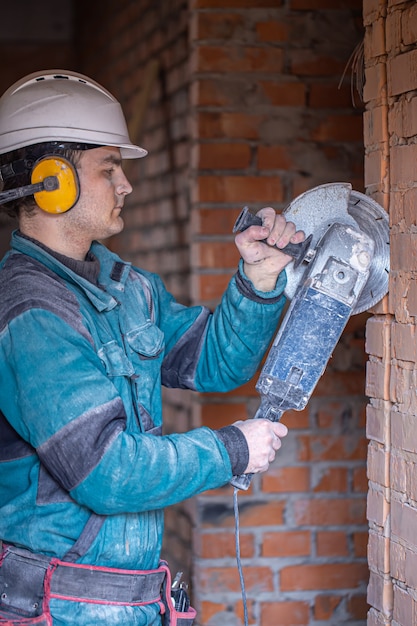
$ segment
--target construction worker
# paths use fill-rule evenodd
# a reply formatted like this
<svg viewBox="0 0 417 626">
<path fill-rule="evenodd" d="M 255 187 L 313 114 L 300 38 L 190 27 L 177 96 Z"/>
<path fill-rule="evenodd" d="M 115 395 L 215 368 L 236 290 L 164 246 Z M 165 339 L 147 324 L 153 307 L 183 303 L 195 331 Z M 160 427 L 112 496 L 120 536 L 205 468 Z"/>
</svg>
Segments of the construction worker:
<svg viewBox="0 0 417 626">
<path fill-rule="evenodd" d="M 285 266 L 291 259 L 277 248 L 302 241 L 305 236 L 270 207 L 260 210 L 263 226 L 254 226 L 235 237 L 242 261 L 214 313 L 202 306 L 184 307 L 173 299 L 158 276 L 131 266 L 98 242 L 123 230 L 123 204 L 132 188 L 122 169 L 123 159 L 144 157 L 147 151 L 131 143 L 119 102 L 99 84 L 78 73 L 54 70 L 34 73 L 13 84 L 0 99 L 0 172 L 3 182 L 2 209 L 17 218 L 19 228 L 12 234 L 11 249 L 0 264 L 0 538 L 3 543 L 0 573 L 0 617 L 14 624 L 134 625 L 191 624 L 196 611 L 176 614 L 170 596 L 170 573 L 160 558 L 164 508 L 206 490 L 226 485 L 234 474 L 266 471 L 287 432 L 286 426 L 266 420 L 243 420 L 217 431 L 204 427 L 182 434 L 162 435 L 161 386 L 187 388 L 200 392 L 227 391 L 248 381 L 254 374 L 273 334 L 284 302 Z"/>
</svg>

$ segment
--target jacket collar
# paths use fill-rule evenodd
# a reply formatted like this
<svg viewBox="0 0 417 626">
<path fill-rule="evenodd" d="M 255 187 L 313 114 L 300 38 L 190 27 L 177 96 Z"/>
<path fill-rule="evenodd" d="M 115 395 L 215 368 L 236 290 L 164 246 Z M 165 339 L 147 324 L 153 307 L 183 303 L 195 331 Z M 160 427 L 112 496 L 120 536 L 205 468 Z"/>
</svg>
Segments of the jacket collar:
<svg viewBox="0 0 417 626">
<path fill-rule="evenodd" d="M 112 310 L 118 304 L 117 295 L 124 291 L 125 284 L 132 265 L 123 261 L 115 254 L 111 252 L 104 246 L 98 242 L 92 242 L 91 251 L 98 259 L 100 263 L 99 285 L 96 285 L 79 275 L 40 246 L 36 242 L 19 235 L 18 231 L 14 231 L 12 235 L 11 248 L 36 260 L 65 280 L 77 285 L 84 293 L 98 311 Z"/>
</svg>

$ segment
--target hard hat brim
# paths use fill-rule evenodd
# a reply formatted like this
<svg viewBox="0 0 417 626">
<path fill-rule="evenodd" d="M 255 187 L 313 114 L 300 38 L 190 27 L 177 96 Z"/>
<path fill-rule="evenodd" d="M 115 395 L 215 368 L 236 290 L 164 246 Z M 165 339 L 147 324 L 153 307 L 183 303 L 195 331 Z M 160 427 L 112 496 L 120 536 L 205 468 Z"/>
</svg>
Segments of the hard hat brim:
<svg viewBox="0 0 417 626">
<path fill-rule="evenodd" d="M 0 155 L 16 149 L 51 141 L 58 141 L 76 143 L 80 142 L 103 146 L 112 146 L 120 148 L 122 158 L 129 159 L 145 157 L 147 153 L 145 149 L 132 143 L 130 139 L 126 122 L 120 103 L 103 87 L 91 79 L 81 74 L 59 70 L 50 70 L 42 72 L 36 72 L 18 81 L 7 90 L 0 99 Z"/>
</svg>

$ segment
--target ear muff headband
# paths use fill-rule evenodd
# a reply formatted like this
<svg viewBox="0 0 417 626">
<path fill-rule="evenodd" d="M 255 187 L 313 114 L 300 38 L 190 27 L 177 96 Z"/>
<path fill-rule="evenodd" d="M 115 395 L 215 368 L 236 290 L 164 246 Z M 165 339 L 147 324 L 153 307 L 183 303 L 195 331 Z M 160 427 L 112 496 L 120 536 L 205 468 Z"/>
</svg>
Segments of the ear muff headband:
<svg viewBox="0 0 417 626">
<path fill-rule="evenodd" d="M 58 156 L 49 156 L 43 158 L 35 164 L 31 176 L 31 183 L 34 184 L 40 183 L 48 177 L 56 177 L 58 181 L 59 185 L 58 189 L 50 191 L 45 190 L 34 193 L 34 197 L 37 204 L 41 209 L 49 213 L 56 214 L 64 213 L 73 207 L 79 198 L 79 185 L 77 172 L 72 164 L 65 158 Z"/>
</svg>

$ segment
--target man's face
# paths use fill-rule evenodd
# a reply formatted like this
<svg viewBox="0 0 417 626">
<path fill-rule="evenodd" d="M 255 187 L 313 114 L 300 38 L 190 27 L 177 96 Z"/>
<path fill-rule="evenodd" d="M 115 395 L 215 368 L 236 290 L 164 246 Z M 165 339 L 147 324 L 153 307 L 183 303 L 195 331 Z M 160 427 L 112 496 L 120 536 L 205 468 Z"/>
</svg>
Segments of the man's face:
<svg viewBox="0 0 417 626">
<path fill-rule="evenodd" d="M 66 214 L 68 219 L 67 225 L 73 234 L 92 240 L 105 239 L 120 232 L 124 225 L 123 220 L 120 214 L 127 194 L 131 193 L 132 188 L 122 169 L 122 162 L 119 148 L 113 147 L 101 147 L 84 151 L 81 156 L 77 169 L 80 183 L 80 197 L 75 206 Z"/>
</svg>

